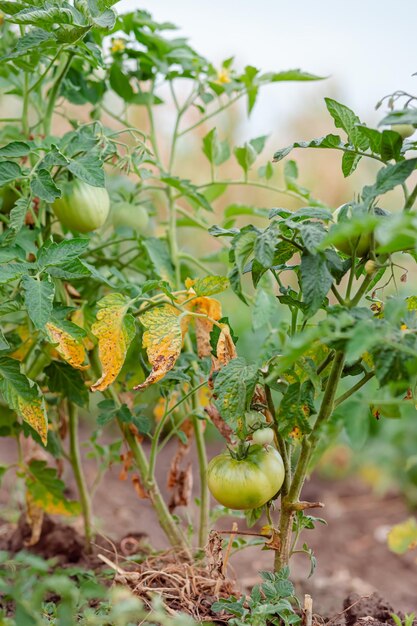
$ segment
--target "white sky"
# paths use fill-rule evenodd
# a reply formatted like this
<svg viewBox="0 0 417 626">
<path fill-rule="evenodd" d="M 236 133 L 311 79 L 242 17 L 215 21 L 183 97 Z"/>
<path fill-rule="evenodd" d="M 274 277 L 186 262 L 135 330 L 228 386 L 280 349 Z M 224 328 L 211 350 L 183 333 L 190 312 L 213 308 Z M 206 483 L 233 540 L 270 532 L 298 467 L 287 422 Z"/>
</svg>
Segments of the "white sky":
<svg viewBox="0 0 417 626">
<path fill-rule="evenodd" d="M 268 132 L 279 119 L 283 124 L 291 110 L 304 110 L 309 101 L 317 108 L 323 96 L 330 95 L 350 106 L 370 124 L 375 118 L 372 111 L 376 102 L 383 96 L 397 89 L 403 89 L 417 94 L 417 77 L 410 76 L 417 71 L 417 0 L 351 0 L 347 2 L 332 0 L 212 0 L 204 2 L 189 0 L 123 0 L 115 6 L 119 12 L 141 8 L 149 10 L 157 20 L 174 22 L 180 27 L 179 34 L 189 37 L 191 45 L 215 63 L 234 54 L 238 68 L 250 63 L 266 71 L 298 68 L 331 78 L 321 83 L 302 84 L 280 83 L 264 90 L 252 116 L 251 130 L 257 133 Z"/>
</svg>

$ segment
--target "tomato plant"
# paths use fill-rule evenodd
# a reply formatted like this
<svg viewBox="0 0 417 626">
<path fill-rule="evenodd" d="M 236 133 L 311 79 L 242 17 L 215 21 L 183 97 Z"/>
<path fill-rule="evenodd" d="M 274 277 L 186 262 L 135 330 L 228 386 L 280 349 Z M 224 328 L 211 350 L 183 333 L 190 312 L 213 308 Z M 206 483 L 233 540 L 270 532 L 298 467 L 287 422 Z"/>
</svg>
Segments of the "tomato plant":
<svg viewBox="0 0 417 626">
<path fill-rule="evenodd" d="M 250 64 L 239 71 L 230 57 L 217 68 L 182 39 L 172 36 L 173 25 L 157 22 L 144 10 L 117 16 L 111 0 L 64 3 L 52 0 L 44 6 L 23 2 L 0 2 L 5 19 L 1 27 L 1 92 L 20 101 L 21 116 L 7 100 L 0 130 L 0 185 L 3 197 L 0 242 L 0 352 L 1 434 L 16 441 L 19 474 L 25 486 L 26 510 L 36 544 L 44 512 L 83 516 L 87 546 L 94 534 L 92 493 L 84 472 L 79 442 L 80 419 L 94 406 L 97 428 L 89 442 L 99 460 L 98 477 L 120 457 L 138 495 L 150 504 L 169 542 L 190 556 L 194 547 L 205 547 L 209 530 L 209 485 L 220 503 L 247 510 L 248 524 L 267 514 L 276 570 L 284 572 L 302 531 L 314 523 L 303 511 L 321 505 L 301 500 L 303 483 L 332 437 L 343 431 L 355 447 L 365 444 L 374 405 L 400 408 L 414 402 L 417 378 L 416 295 L 406 285 L 402 258 L 415 265 L 417 242 L 415 142 L 395 130 L 397 125 L 417 123 L 413 98 L 381 119 L 381 130 L 365 125 L 349 107 L 327 97 L 324 103 L 339 132 L 277 149 L 272 161 L 265 135 L 234 144 L 213 123 L 243 99 L 249 116 L 263 86 L 288 81 L 313 81 L 321 78 L 298 69 L 265 73 Z M 295 149 L 340 152 L 343 177 L 348 177 L 368 158 L 378 165 L 377 175 L 348 198 L 338 214 L 303 186 L 296 162 L 286 157 Z M 194 544 L 186 531 L 189 518 L 180 511 L 191 504 L 191 465 L 182 466 L 193 442 L 197 453 L 199 485 L 198 512 Z M 249 306 L 255 333 L 251 351 L 240 350 L 231 321 Z M 208 462 L 205 441 L 205 424 L 216 426 L 232 452 Z M 181 161 L 181 149 L 192 135 L 205 160 L 200 179 Z M 168 477 L 170 500 L 165 497 L 155 470 L 170 441 L 177 445 Z M 289 206 L 264 209 L 247 202 L 248 189 L 262 189 Z M 59 470 L 63 462 L 70 464 L 78 490 L 78 501 L 68 500 Z M 115 424 L 120 437 L 107 447 L 98 443 L 103 429 Z M 22 439 L 31 437 L 48 456 L 24 455 Z M 175 121 L 167 137 L 157 119 L 169 111 Z M 401 210 L 381 214 L 393 190 Z M 251 472 L 248 488 L 243 486 L 244 468 Z M 240 194 L 241 202 L 231 202 L 230 189 Z M 156 406 L 161 414 L 153 428 L 151 421 Z M 311 550 L 304 544 L 302 551 L 315 563 Z M 400 96 L 393 94 L 388 102 L 396 104 Z M 277 168 L 284 182 L 277 184 Z"/>
</svg>

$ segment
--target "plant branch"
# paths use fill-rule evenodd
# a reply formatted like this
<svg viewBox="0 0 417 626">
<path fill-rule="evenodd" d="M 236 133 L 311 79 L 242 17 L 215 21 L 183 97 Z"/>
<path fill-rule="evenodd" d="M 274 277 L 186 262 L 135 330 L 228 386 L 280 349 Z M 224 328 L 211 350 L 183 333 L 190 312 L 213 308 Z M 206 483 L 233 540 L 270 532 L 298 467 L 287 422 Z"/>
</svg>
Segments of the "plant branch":
<svg viewBox="0 0 417 626">
<path fill-rule="evenodd" d="M 342 403 L 361 388 L 370 380 L 375 376 L 375 372 L 367 372 L 360 380 L 347 391 L 336 399 L 334 405 L 336 407 Z"/>
</svg>

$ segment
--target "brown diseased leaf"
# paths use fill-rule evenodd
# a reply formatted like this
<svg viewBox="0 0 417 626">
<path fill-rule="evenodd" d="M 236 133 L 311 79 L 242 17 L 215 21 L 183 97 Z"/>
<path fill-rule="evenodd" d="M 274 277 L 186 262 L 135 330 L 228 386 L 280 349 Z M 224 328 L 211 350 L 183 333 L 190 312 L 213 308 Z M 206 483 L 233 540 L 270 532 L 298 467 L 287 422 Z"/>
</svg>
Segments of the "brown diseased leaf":
<svg viewBox="0 0 417 626">
<path fill-rule="evenodd" d="M 226 324 L 222 324 L 222 328 L 220 334 L 217 345 L 217 360 L 220 367 L 215 368 L 218 369 L 222 368 L 229 363 L 233 359 L 237 357 L 237 353 L 231 334 L 229 326 Z"/>
<path fill-rule="evenodd" d="M 213 322 L 209 319 L 199 318 L 195 317 L 195 323 L 197 347 L 198 357 L 203 358 L 211 355 L 210 338 L 210 334 L 213 328 Z M 222 316 L 222 311 L 220 302 L 215 299 L 207 297 L 199 297 L 192 301 L 189 306 L 190 310 L 197 313 L 206 315 L 213 320 L 218 321 Z"/>
<path fill-rule="evenodd" d="M 133 388 L 136 390 L 142 390 L 150 385 L 159 381 L 173 368 L 181 352 L 183 335 L 181 324 L 180 312 L 173 306 L 165 303 L 163 306 L 153 308 L 141 315 L 139 319 L 142 324 L 146 329 L 143 335 L 143 347 L 146 348 L 149 362 L 152 366 L 152 370 L 146 380 L 142 383 Z"/>
<path fill-rule="evenodd" d="M 49 339 L 52 344 L 56 344 L 56 349 L 60 356 L 71 366 L 76 369 L 84 370 L 88 368 L 88 362 L 83 340 L 73 336 L 58 326 L 59 325 L 48 321 L 46 325 L 46 329 Z"/>
<path fill-rule="evenodd" d="M 139 476 L 135 474 L 135 475 L 132 476 L 132 483 L 135 490 L 140 499 L 146 499 L 150 498 L 142 483 Z"/>
</svg>

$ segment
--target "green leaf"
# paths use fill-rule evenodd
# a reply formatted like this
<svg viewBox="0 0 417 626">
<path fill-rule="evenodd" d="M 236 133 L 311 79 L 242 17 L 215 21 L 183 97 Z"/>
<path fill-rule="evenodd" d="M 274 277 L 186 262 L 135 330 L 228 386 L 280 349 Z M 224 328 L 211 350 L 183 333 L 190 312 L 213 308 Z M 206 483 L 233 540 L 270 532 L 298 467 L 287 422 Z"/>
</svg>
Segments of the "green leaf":
<svg viewBox="0 0 417 626">
<path fill-rule="evenodd" d="M 402 137 L 394 130 L 383 130 L 381 137 L 381 144 L 380 153 L 383 160 L 387 161 L 393 159 L 397 161 L 401 158 L 401 150 L 403 142 Z"/>
<path fill-rule="evenodd" d="M 6 265 L 0 265 L 0 284 L 4 284 L 15 280 L 26 274 L 31 264 L 22 262 L 18 262 L 16 263 L 9 263 Z"/>
<path fill-rule="evenodd" d="M 252 324 L 254 331 L 267 328 L 270 324 L 277 328 L 277 323 L 280 318 L 279 313 L 279 308 L 277 298 L 271 293 L 262 288 L 259 288 L 256 293 L 254 305 L 252 313 Z"/>
<path fill-rule="evenodd" d="M 254 148 L 255 152 L 259 155 L 263 150 L 265 146 L 266 140 L 268 139 L 268 135 L 263 135 L 265 136 L 260 136 L 256 138 L 250 139 L 249 144 Z"/>
<path fill-rule="evenodd" d="M 206 156 L 210 163 L 218 166 L 225 162 L 230 156 L 230 148 L 227 140 L 220 141 L 218 137 L 216 128 L 213 128 L 203 139 L 203 152 Z"/>
<path fill-rule="evenodd" d="M 274 264 L 275 252 L 275 248 L 278 241 L 278 230 L 276 222 L 272 224 L 257 236 L 254 249 L 254 255 L 256 260 L 265 268 L 269 268 Z"/>
<path fill-rule="evenodd" d="M 376 182 L 374 185 L 364 187 L 363 192 L 363 198 L 368 202 L 372 201 L 376 197 L 385 193 L 393 189 L 398 185 L 403 184 L 415 169 L 417 165 L 417 158 L 412 158 L 414 159 L 405 160 L 395 164 L 386 166 L 378 171 Z"/>
<path fill-rule="evenodd" d="M 60 189 L 56 185 L 49 172 L 45 169 L 38 169 L 36 173 L 30 184 L 33 194 L 43 200 L 47 202 L 52 203 L 56 198 L 60 198 L 62 194 Z"/>
<path fill-rule="evenodd" d="M 257 238 L 257 232 L 251 227 L 247 227 L 247 230 L 243 229 L 234 237 L 232 245 L 234 252 L 236 265 L 240 274 L 242 274 L 244 270 L 247 261 L 253 252 Z"/>
<path fill-rule="evenodd" d="M 40 280 L 28 275 L 24 275 L 22 281 L 25 303 L 30 318 L 37 329 L 43 329 L 45 325 L 51 317 L 55 289 L 53 284 L 46 280 Z"/>
<path fill-rule="evenodd" d="M 38 51 L 46 43 L 50 43 L 56 40 L 56 35 L 53 31 L 48 32 L 40 28 L 31 30 L 19 38 L 16 46 L 6 58 L 16 58 L 22 56 L 35 49 Z"/>
<path fill-rule="evenodd" d="M 24 175 L 19 165 L 12 161 L 2 161 L 0 164 L 0 188 L 6 184 L 21 178 Z"/>
<path fill-rule="evenodd" d="M 159 238 L 148 238 L 142 241 L 157 274 L 164 280 L 172 285 L 174 282 L 174 270 L 166 240 L 158 239 Z"/>
<path fill-rule="evenodd" d="M 301 274 L 301 282 L 303 294 L 303 300 L 306 305 L 306 309 L 305 313 L 308 318 L 314 315 L 322 306 L 325 298 L 329 291 L 333 282 L 333 278 L 327 266 L 326 259 L 319 254 L 314 255 L 309 253 L 302 254 L 300 270 Z"/>
<path fill-rule="evenodd" d="M 270 180 L 274 174 L 274 170 L 271 162 L 269 160 L 266 165 L 260 166 L 258 170 L 258 176 L 261 178 L 265 178 L 266 180 Z"/>
<path fill-rule="evenodd" d="M 50 392 L 59 393 L 65 398 L 81 407 L 88 405 L 88 390 L 84 382 L 81 372 L 73 368 L 69 364 L 52 361 L 51 365 L 45 368 L 45 373 L 48 379 L 48 385 Z"/>
<path fill-rule="evenodd" d="M 360 160 L 361 156 L 356 154 L 353 152 L 344 152 L 342 158 L 342 170 L 344 177 L 348 177 L 350 175 L 355 171 Z"/>
<path fill-rule="evenodd" d="M 241 147 L 236 147 L 234 150 L 235 157 L 246 175 L 251 167 L 255 162 L 257 157 L 257 153 L 254 147 L 250 143 L 246 143 Z"/>
<path fill-rule="evenodd" d="M 214 325 L 210 334 L 210 343 L 211 349 L 213 356 L 217 356 L 217 347 L 221 332 L 219 326 Z M 218 320 L 218 324 L 224 324 L 228 326 L 230 330 L 230 334 L 233 342 L 236 345 L 238 341 L 238 337 L 235 334 L 228 317 L 223 317 Z"/>
<path fill-rule="evenodd" d="M 220 293 L 227 289 L 229 286 L 229 281 L 226 277 L 220 276 L 208 276 L 203 278 L 202 278 L 195 281 L 192 287 L 198 296 L 211 296 L 215 294 Z"/>
<path fill-rule="evenodd" d="M 213 210 L 211 206 L 205 197 L 198 191 L 196 186 L 194 185 L 188 180 L 172 176 L 162 176 L 161 181 L 178 190 L 181 192 L 181 195 L 187 197 L 201 207 L 208 211 L 212 212 Z"/>
<path fill-rule="evenodd" d="M 289 146 L 275 152 L 273 159 L 275 163 L 281 160 L 286 156 L 295 148 L 308 148 L 331 149 L 337 149 L 346 148 L 339 135 L 330 134 L 310 141 L 295 142 Z"/>
<path fill-rule="evenodd" d="M 293 69 L 284 71 L 267 74 L 262 75 L 262 79 L 266 79 L 270 82 L 297 81 L 310 81 L 323 80 L 325 77 L 318 76 L 304 71 L 300 69 Z"/>
<path fill-rule="evenodd" d="M 343 421 L 345 430 L 349 440 L 349 442 L 353 449 L 360 450 L 364 446 L 369 434 L 369 426 L 370 422 L 369 417 L 370 412 L 368 403 L 363 398 L 358 398 L 354 399 L 350 399 L 343 403 L 343 405 L 335 411 L 335 418 L 341 417 Z"/>
<path fill-rule="evenodd" d="M 56 278 L 67 280 L 84 278 L 90 276 L 97 278 L 102 282 L 106 282 L 105 278 L 100 276 L 99 273 L 93 274 L 94 267 L 89 265 L 77 258 L 75 259 L 71 259 L 61 264 L 46 267 L 46 270 L 48 274 Z"/>
<path fill-rule="evenodd" d="M 407 108 L 402 110 L 397 111 L 393 111 L 383 118 L 379 124 L 379 126 L 391 125 L 402 124 L 409 124 L 413 125 L 417 124 L 417 110 L 413 108 Z"/>
<path fill-rule="evenodd" d="M 10 347 L 10 345 L 7 340 L 3 333 L 2 329 L 0 327 L 0 351 L 4 350 L 8 350 Z"/>
<path fill-rule="evenodd" d="M 11 209 L 9 217 L 10 217 L 9 226 L 16 234 L 20 232 L 24 225 L 26 215 L 29 210 L 31 201 L 29 198 L 21 197 L 15 203 L 12 209 Z"/>
<path fill-rule="evenodd" d="M 133 89 L 130 83 L 128 78 L 119 63 L 113 63 L 113 65 L 111 66 L 109 75 L 110 85 L 115 93 L 124 100 L 128 102 L 132 100 L 134 93 Z"/>
<path fill-rule="evenodd" d="M 258 368 L 255 364 L 248 365 L 243 357 L 239 357 L 232 360 L 224 367 L 219 372 L 216 377 L 214 385 L 215 404 L 223 419 L 231 426 L 234 431 L 238 430 L 239 421 L 249 405 L 259 376 Z"/>
<path fill-rule="evenodd" d="M 327 108 L 335 123 L 335 126 L 344 130 L 348 136 L 349 140 L 354 146 L 363 150 L 367 149 L 369 144 L 368 140 L 358 130 L 356 126 L 361 123 L 359 117 L 348 107 L 330 98 L 325 98 Z"/>
<path fill-rule="evenodd" d="M 51 242 L 46 243 L 39 251 L 37 262 L 38 267 L 42 269 L 54 265 L 61 265 L 65 263 L 65 261 L 78 258 L 88 247 L 89 241 L 88 239 L 78 238 L 72 238 L 74 239 L 65 240 L 59 243 Z"/>
<path fill-rule="evenodd" d="M 320 223 L 316 222 L 307 222 L 299 225 L 299 230 L 305 246 L 308 252 L 314 255 L 317 251 L 321 243 L 326 236 L 327 232 L 324 227 Z"/>
<path fill-rule="evenodd" d="M 0 357 L 0 390 L 8 406 L 19 414 L 39 435 L 44 445 L 46 445 L 48 424 L 44 399 L 40 391 L 39 387 L 20 372 L 20 365 L 18 361 L 7 357 Z"/>
<path fill-rule="evenodd" d="M 31 149 L 29 144 L 25 142 L 18 141 L 14 141 L 7 144 L 0 149 L 0 157 L 14 157 L 16 158 L 23 157 L 29 154 Z"/>
<path fill-rule="evenodd" d="M 93 154 L 86 154 L 76 159 L 72 160 L 67 167 L 72 174 L 81 180 L 95 187 L 105 187 L 105 181 L 103 165 L 99 157 Z"/>
</svg>

